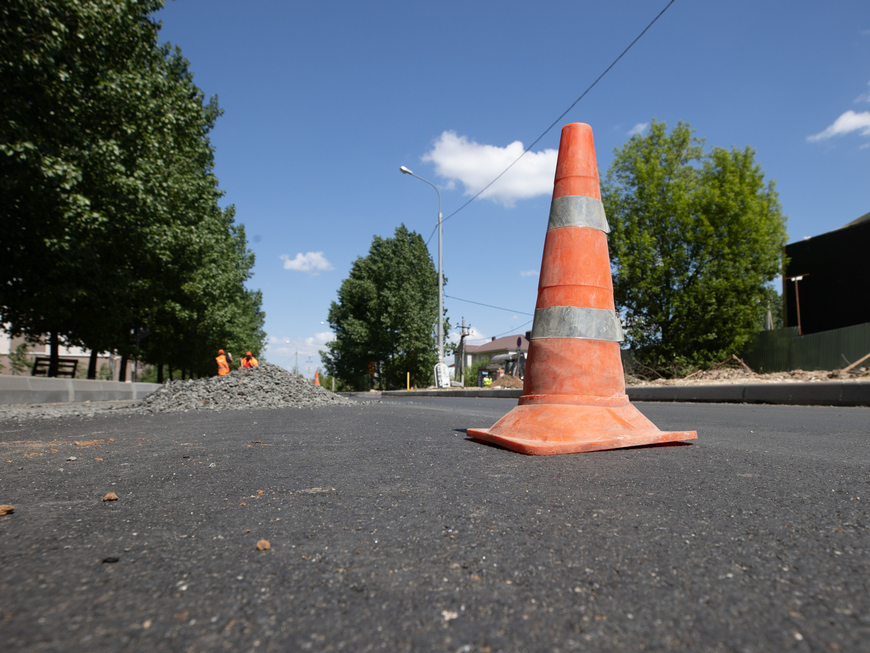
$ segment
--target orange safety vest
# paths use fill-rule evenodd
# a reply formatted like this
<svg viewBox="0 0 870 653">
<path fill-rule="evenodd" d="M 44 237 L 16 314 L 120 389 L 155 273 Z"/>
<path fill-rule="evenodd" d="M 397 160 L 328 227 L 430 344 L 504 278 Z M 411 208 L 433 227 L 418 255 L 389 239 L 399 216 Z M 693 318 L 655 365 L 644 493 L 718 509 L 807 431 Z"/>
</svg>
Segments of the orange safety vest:
<svg viewBox="0 0 870 653">
<path fill-rule="evenodd" d="M 242 362 L 243 367 L 248 368 L 254 367 L 258 367 L 258 363 L 257 359 L 253 357 L 247 358 L 249 357 L 243 357 L 241 362 Z"/>
<path fill-rule="evenodd" d="M 225 356 L 226 355 L 220 354 L 216 359 L 218 367 L 218 375 L 225 375 L 230 372 L 230 368 Z"/>
</svg>

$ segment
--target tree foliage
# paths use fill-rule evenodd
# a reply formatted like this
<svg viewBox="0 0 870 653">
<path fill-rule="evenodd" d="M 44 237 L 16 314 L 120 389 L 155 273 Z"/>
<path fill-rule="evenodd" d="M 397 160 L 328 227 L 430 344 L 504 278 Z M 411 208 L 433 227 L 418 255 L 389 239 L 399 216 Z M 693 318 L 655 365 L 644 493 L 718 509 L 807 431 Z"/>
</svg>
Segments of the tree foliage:
<svg viewBox="0 0 870 653">
<path fill-rule="evenodd" d="M 430 385 L 437 360 L 437 345 L 435 331 L 438 309 L 437 272 L 422 237 L 401 224 L 392 239 L 375 236 L 367 256 L 356 259 L 347 278 L 343 282 L 338 292 L 338 301 L 331 304 L 328 316 L 329 324 L 335 334 L 335 341 L 328 343 L 329 352 L 321 352 L 321 358 L 327 371 L 349 387 L 364 389 L 370 386 L 369 363 L 374 362 L 380 387 L 392 388 L 405 387 L 406 374 L 410 372 L 412 385 Z"/>
<path fill-rule="evenodd" d="M 159 26 L 151 15 L 164 5 L 162 0 L 10 0 L 0 6 L 0 186 L 5 200 L 0 206 L 4 231 L 0 248 L 0 318 L 11 325 L 13 334 L 57 334 L 52 340 L 158 363 L 166 362 L 198 374 L 214 373 L 214 351 L 238 340 L 241 348 L 259 351 L 263 343 L 261 296 L 243 286 L 254 263 L 241 227 L 234 224 L 234 210 L 217 205 L 222 193 L 213 172 L 213 149 L 207 136 L 221 113 L 216 97 L 206 101 L 178 48 L 157 44 Z"/>
<path fill-rule="evenodd" d="M 669 132 L 664 122 L 653 121 L 647 135 L 634 135 L 616 154 L 602 186 L 602 196 L 611 229 L 609 243 L 616 306 L 624 321 L 627 340 L 635 357 L 646 365 L 671 374 L 685 367 L 710 365 L 738 352 L 743 343 L 758 329 L 768 308 L 767 284 L 781 271 L 781 258 L 786 239 L 785 221 L 773 181 L 767 182 L 751 148 L 725 150 L 717 147 L 704 154 L 703 143 L 688 125 L 681 122 Z"/>
<path fill-rule="evenodd" d="M 486 367 L 490 361 L 490 357 L 485 357 L 478 361 L 471 364 L 465 372 L 465 381 L 464 383 L 465 387 L 476 387 L 478 384 L 478 380 L 479 370 Z"/>
</svg>

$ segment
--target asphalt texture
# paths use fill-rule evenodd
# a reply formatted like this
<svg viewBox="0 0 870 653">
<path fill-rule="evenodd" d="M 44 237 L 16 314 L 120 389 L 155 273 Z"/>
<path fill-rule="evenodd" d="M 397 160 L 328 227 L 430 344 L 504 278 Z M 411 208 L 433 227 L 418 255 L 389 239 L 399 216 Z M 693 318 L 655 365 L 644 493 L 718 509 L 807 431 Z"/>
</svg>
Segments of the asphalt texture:
<svg viewBox="0 0 870 653">
<path fill-rule="evenodd" d="M 535 458 L 467 439 L 465 428 L 490 426 L 517 402 L 497 399 L 397 399 L 350 407 L 130 415 L 0 423 L 0 504 L 13 504 L 15 512 L 0 518 L 0 651 L 477 651 L 867 651 L 870 646 L 870 474 L 870 410 L 863 408 L 664 404 L 635 404 L 662 430 L 698 430 L 695 442 Z M 118 501 L 101 500 L 113 491 Z"/>
</svg>

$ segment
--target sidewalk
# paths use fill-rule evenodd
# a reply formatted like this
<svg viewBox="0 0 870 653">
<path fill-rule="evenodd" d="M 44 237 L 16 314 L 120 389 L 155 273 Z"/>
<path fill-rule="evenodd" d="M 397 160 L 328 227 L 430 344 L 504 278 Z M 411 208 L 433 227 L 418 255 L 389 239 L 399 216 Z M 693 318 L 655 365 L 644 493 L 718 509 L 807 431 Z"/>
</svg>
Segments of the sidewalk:
<svg viewBox="0 0 870 653">
<path fill-rule="evenodd" d="M 837 406 L 870 406 L 870 382 L 862 381 L 845 382 L 841 381 L 826 382 L 794 383 L 722 384 L 671 386 L 627 386 L 626 391 L 631 401 L 664 402 L 694 402 Z M 350 393 L 342 393 L 350 396 L 381 397 L 457 397 L 480 398 L 518 398 L 523 394 L 521 389 L 458 388 L 441 390 L 395 391 Z"/>
</svg>

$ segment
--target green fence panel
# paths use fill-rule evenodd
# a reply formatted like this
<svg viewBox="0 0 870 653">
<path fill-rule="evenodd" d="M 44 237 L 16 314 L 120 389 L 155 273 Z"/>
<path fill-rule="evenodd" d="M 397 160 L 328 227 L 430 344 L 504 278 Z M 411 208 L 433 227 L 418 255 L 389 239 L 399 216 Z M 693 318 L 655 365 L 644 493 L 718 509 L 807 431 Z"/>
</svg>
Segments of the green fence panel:
<svg viewBox="0 0 870 653">
<path fill-rule="evenodd" d="M 745 346 L 742 358 L 750 368 L 759 373 L 764 373 L 797 370 L 830 370 L 841 369 L 870 353 L 870 323 L 847 327 L 798 337 L 796 327 L 790 327 L 757 333 Z"/>
</svg>

